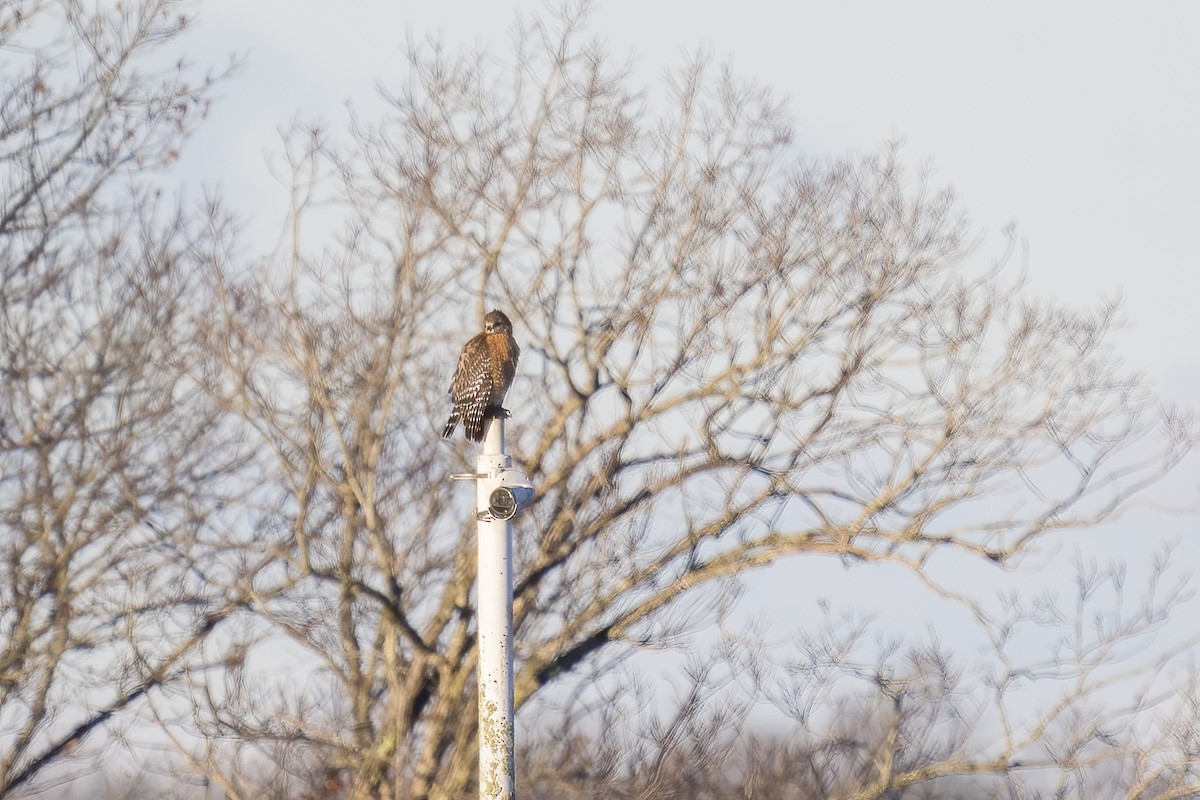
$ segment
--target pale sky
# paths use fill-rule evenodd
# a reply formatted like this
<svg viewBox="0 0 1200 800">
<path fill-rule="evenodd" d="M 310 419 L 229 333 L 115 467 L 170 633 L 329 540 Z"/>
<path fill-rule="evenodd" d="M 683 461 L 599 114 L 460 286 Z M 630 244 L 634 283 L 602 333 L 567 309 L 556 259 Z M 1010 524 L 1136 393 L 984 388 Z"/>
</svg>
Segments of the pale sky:
<svg viewBox="0 0 1200 800">
<path fill-rule="evenodd" d="M 1200 294 L 1200 52 L 1200 3 L 1180 2 L 1131 5 L 1105 2 L 975 4 L 946 0 L 803 3 L 601 0 L 588 27 L 617 53 L 632 52 L 648 81 L 701 46 L 790 100 L 801 150 L 819 157 L 867 151 L 892 138 L 906 141 L 904 156 L 915 168 L 932 161 L 936 184 L 953 185 L 983 238 L 981 257 L 1000 252 L 1003 226 L 1014 221 L 1026 246 L 1032 288 L 1085 306 L 1122 293 L 1130 326 L 1120 337 L 1128 361 L 1149 371 L 1166 399 L 1194 406 L 1200 383 L 1192 339 L 1195 295 Z M 451 46 L 488 46 L 505 55 L 515 16 L 544 12 L 544 3 L 449 0 L 420 4 L 378 0 L 357 0 L 336 4 L 314 0 L 199 0 L 200 27 L 189 43 L 195 60 L 220 59 L 230 51 L 247 55 L 246 68 L 223 96 L 185 161 L 194 181 L 222 187 L 240 210 L 259 208 L 260 223 L 274 222 L 281 199 L 265 169 L 264 152 L 279 150 L 276 130 L 293 119 L 322 117 L 336 129 L 345 120 L 345 101 L 370 109 L 378 83 L 400 80 L 404 38 L 439 37 Z"/>
<path fill-rule="evenodd" d="M 1129 326 L 1117 339 L 1126 361 L 1148 372 L 1165 400 L 1196 408 L 1200 385 L 1193 335 L 1200 284 L 1200 131 L 1200 3 L 1018 2 L 982 4 L 948 0 L 799 3 L 600 0 L 588 28 L 618 53 L 633 52 L 640 75 L 650 82 L 701 46 L 787 98 L 796 121 L 799 151 L 818 157 L 870 151 L 890 139 L 904 140 L 903 158 L 915 169 L 932 162 L 935 185 L 952 185 L 982 238 L 980 259 L 1000 254 L 1003 227 L 1015 221 L 1026 251 L 1031 290 L 1083 308 L 1122 293 Z M 237 210 L 269 230 L 283 214 L 283 195 L 266 170 L 266 156 L 280 151 L 277 130 L 295 119 L 323 118 L 335 133 L 346 120 L 346 101 L 367 112 L 377 100 L 377 83 L 398 85 L 404 74 L 403 42 L 433 36 L 452 48 L 486 46 L 506 56 L 515 15 L 545 12 L 544 3 L 448 0 L 420 4 L 378 0 L 202 0 L 197 6 L 200 22 L 188 49 L 196 61 L 219 60 L 232 51 L 248 57 L 243 73 L 226 88 L 183 163 L 190 186 L 217 186 Z M 1138 517 L 1096 539 L 1100 552 L 1122 557 L 1133 540 L 1141 553 L 1161 537 L 1194 539 L 1195 517 Z M 879 589 L 878 573 L 829 567 L 805 568 L 817 593 L 838 585 Z M 1195 492 L 1200 474 L 1194 458 L 1172 484 Z"/>
</svg>

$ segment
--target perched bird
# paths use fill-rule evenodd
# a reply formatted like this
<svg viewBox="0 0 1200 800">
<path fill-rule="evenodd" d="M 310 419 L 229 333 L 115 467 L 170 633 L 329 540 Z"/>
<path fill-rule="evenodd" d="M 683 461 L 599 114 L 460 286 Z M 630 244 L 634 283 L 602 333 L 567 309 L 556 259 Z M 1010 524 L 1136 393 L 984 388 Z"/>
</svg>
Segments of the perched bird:
<svg viewBox="0 0 1200 800">
<path fill-rule="evenodd" d="M 443 433 L 443 438 L 451 437 L 460 419 L 463 423 L 465 436 L 470 441 L 481 442 L 484 436 L 486 420 L 493 417 L 507 417 L 510 413 L 501 405 L 514 378 L 520 350 L 512 334 L 512 325 L 507 316 L 498 310 L 492 310 L 484 317 L 484 331 L 468 341 L 462 351 L 449 391 L 453 407 Z"/>
</svg>

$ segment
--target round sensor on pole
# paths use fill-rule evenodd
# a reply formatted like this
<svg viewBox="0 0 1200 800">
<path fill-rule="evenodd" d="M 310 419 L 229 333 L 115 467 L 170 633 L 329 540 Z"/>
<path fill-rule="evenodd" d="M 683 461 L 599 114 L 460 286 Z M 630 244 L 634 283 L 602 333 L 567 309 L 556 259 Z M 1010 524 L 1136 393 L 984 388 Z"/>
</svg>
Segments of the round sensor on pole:
<svg viewBox="0 0 1200 800">
<path fill-rule="evenodd" d="M 517 500 L 513 492 L 509 488 L 501 487 L 494 490 L 489 496 L 489 510 L 495 519 L 506 520 L 511 519 L 516 513 L 518 506 Z"/>
</svg>

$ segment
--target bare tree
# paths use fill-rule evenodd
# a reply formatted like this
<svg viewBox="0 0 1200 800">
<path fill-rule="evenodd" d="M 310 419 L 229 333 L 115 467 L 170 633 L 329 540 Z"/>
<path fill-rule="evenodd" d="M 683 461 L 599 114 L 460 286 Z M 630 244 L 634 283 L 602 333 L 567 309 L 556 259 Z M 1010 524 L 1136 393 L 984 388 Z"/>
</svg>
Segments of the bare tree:
<svg viewBox="0 0 1200 800">
<path fill-rule="evenodd" d="M 1136 613 L 1085 637 L 1085 601 L 1051 659 L 1029 665 L 1011 656 L 1010 636 L 1053 607 L 1010 605 L 1006 616 L 962 596 L 992 639 L 988 671 L 964 672 L 959 655 L 935 645 L 862 648 L 865 630 L 830 620 L 770 685 L 750 652 L 694 663 L 676 709 L 594 692 L 629 644 L 659 644 L 729 606 L 730 580 L 795 554 L 899 564 L 942 592 L 935 554 L 1012 563 L 1050 534 L 1108 523 L 1192 449 L 1191 421 L 1162 409 L 1105 344 L 1115 307 L 1080 313 L 1027 298 L 1002 258 L 979 270 L 953 197 L 904 172 L 896 150 L 821 164 L 797 156 L 787 110 L 765 90 L 699 59 L 673 75 L 660 93 L 639 88 L 625 64 L 579 37 L 580 9 L 519 31 L 510 70 L 483 53 L 451 57 L 435 46 L 413 49 L 410 76 L 378 123 L 356 119 L 346 143 L 315 127 L 287 139 L 293 206 L 284 247 L 253 265 L 240 260 L 233 215 L 214 202 L 202 230 L 156 188 L 207 104 L 211 79 L 155 65 L 187 23 L 177 2 L 152 0 L 95 10 L 69 2 L 8 2 L 0 11 L 6 65 L 0 98 L 0 797 L 37 793 L 127 749 L 142 772 L 126 793 L 156 792 L 152 763 L 203 795 L 213 785 L 228 797 L 461 797 L 471 795 L 476 765 L 474 565 L 470 500 L 445 478 L 471 465 L 468 446 L 438 439 L 454 352 L 493 304 L 515 318 L 525 358 L 512 398 L 511 440 L 540 497 L 518 526 L 518 704 L 548 725 L 547 686 L 564 706 L 556 739 L 529 737 L 531 796 L 692 797 L 937 797 L 957 792 L 1064 796 L 1120 784 L 1131 799 L 1196 795 L 1195 680 L 1164 685 L 1120 648 L 1157 632 L 1181 595 L 1150 595 Z M 753 735 L 732 686 L 746 679 L 802 727 L 783 737 Z M 1030 675 L 1070 683 L 1053 704 L 1021 719 L 1007 700 Z M 1117 573 L 1081 570 L 1080 598 L 1123 583 Z M 1134 682 L 1140 691 L 1122 705 L 1105 693 Z"/>
<path fill-rule="evenodd" d="M 183 267 L 191 236 L 185 218 L 154 188 L 154 176 L 177 157 L 181 142 L 204 113 L 210 81 L 183 65 L 161 71 L 156 53 L 187 26 L 180 2 L 149 0 L 93 10 L 78 2 L 15 1 L 0 6 L 4 69 L 0 78 L 0 618 L 0 797 L 16 796 L 87 771 L 100 751 L 112 753 L 146 695 L 186 670 L 192 653 L 228 610 L 191 571 L 180 547 L 203 530 L 223 492 L 218 479 L 237 466 L 237 450 L 224 445 L 217 411 L 189 377 L 188 316 L 196 285 Z"/>
<path fill-rule="evenodd" d="M 983 625 L 991 647 L 947 646 L 930 634 L 923 643 L 880 634 L 880 624 L 859 613 L 836 613 L 827 605 L 786 659 L 742 638 L 703 657 L 674 704 L 649 701 L 626 680 L 600 682 L 561 703 L 526 739 L 521 765 L 524 795 L 536 798 L 771 798 L 777 800 L 905 800 L 947 798 L 1200 797 L 1197 777 L 1195 675 L 1182 667 L 1180 655 L 1196 648 L 1194 633 L 1155 646 L 1155 640 L 1193 597 L 1186 576 L 1168 567 L 1168 552 L 1161 552 L 1145 575 L 1083 559 L 1077 563 L 1075 592 L 1064 598 L 1006 596 Z"/>
<path fill-rule="evenodd" d="M 459 798 L 471 793 L 476 770 L 474 566 L 470 500 L 446 478 L 472 463 L 468 447 L 438 440 L 454 353 L 493 305 L 513 318 L 525 357 L 510 399 L 515 456 L 537 485 L 538 503 L 518 524 L 515 610 L 518 707 L 616 646 L 661 641 L 705 610 L 723 580 L 796 555 L 899 564 L 935 585 L 931 559 L 941 552 L 1005 564 L 1054 534 L 1109 523 L 1193 447 L 1188 419 L 1160 408 L 1139 377 L 1119 365 L 1106 340 L 1116 308 L 1076 311 L 1028 298 L 1002 257 L 987 270 L 974 266 L 967 226 L 951 195 L 904 171 L 895 149 L 823 163 L 798 156 L 788 112 L 767 90 L 699 59 L 671 75 L 661 91 L 639 87 L 624 63 L 580 37 L 578 9 L 554 22 L 524 27 L 504 63 L 484 52 L 452 57 L 435 44 L 412 48 L 408 80 L 390 91 L 388 113 L 373 123 L 356 117 L 348 143 L 317 127 L 287 138 L 293 210 L 284 247 L 254 266 L 218 241 L 204 259 L 210 292 L 204 382 L 223 409 L 240 419 L 264 460 L 252 515 L 253 540 L 230 539 L 224 562 L 242 564 L 233 585 L 254 586 L 242 645 L 250 652 L 307 652 L 307 666 L 283 688 L 263 677 L 197 688 L 197 725 L 272 751 L 301 784 L 334 774 L 352 797 Z M 245 776 L 216 768 L 234 793 Z"/>
</svg>

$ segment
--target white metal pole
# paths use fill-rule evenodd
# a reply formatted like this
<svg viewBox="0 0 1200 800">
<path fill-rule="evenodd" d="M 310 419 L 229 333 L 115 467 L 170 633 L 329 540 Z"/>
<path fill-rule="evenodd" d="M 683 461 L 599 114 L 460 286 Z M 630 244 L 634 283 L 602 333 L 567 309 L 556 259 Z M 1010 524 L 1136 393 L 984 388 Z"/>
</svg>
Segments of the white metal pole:
<svg viewBox="0 0 1200 800">
<path fill-rule="evenodd" d="M 512 521 L 494 519 L 489 511 L 491 493 L 502 470 L 511 468 L 511 460 L 504 451 L 504 419 L 490 419 L 477 464 L 477 594 L 479 653 L 478 674 L 480 799 L 485 800 L 512 800 L 514 793 L 514 733 L 513 718 L 514 702 L 512 637 Z"/>
</svg>

